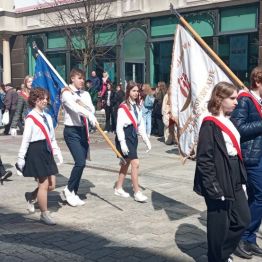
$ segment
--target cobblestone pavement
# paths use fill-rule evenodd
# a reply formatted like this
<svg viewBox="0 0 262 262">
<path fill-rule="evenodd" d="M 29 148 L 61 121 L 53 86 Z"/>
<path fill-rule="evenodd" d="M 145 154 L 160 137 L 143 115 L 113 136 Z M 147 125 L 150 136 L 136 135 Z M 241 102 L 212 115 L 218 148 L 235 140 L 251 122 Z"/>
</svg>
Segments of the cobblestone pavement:
<svg viewBox="0 0 262 262">
<path fill-rule="evenodd" d="M 87 163 L 87 167 L 84 171 L 80 188 L 80 196 L 86 200 L 86 206 L 72 208 L 66 204 L 61 194 L 69 176 L 73 162 L 62 137 L 61 129 L 57 130 L 57 139 L 62 149 L 65 162 L 59 169 L 60 173 L 57 178 L 57 186 L 55 191 L 49 194 L 49 208 L 58 225 L 54 226 L 47 226 L 39 222 L 39 208 L 35 214 L 29 214 L 26 210 L 24 192 L 34 190 L 36 184 L 33 179 L 21 177 L 15 174 L 0 187 L 1 208 L 0 217 L 0 262 L 7 261 L 13 262 L 20 261 L 96 261 L 100 262 L 123 261 L 127 262 L 148 261 L 174 261 L 179 262 L 206 261 L 207 244 L 205 231 L 206 219 L 205 205 L 202 198 L 193 193 L 192 188 L 194 169 L 194 162 L 189 161 L 183 166 L 175 146 L 166 146 L 159 138 L 151 137 L 153 148 L 147 155 L 142 141 L 139 146 L 140 164 L 140 183 L 144 193 L 149 197 L 149 201 L 143 204 L 134 201 L 132 197 L 126 199 L 118 197 L 113 194 L 113 187 L 117 177 L 119 167 L 118 160 L 98 133 L 92 134 L 91 145 L 91 161 Z M 0 154 L 7 167 L 14 171 L 14 165 L 21 140 L 21 136 L 14 138 L 7 136 L 0 136 Z M 125 189 L 132 194 L 132 187 L 129 177 L 125 184 Z M 258 242 L 262 246 L 261 234 L 259 234 Z M 250 262 L 262 261 L 258 258 L 253 258 Z M 245 261 L 234 257 L 234 261 Z M 111 139 L 114 135 L 110 134 Z"/>
</svg>

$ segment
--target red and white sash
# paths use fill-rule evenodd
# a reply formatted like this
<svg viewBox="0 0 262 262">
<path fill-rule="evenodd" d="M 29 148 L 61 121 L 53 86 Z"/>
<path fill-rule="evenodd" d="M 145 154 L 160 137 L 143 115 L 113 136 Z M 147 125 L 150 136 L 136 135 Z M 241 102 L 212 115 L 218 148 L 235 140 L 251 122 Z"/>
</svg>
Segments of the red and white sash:
<svg viewBox="0 0 262 262">
<path fill-rule="evenodd" d="M 27 101 L 29 97 L 29 95 L 25 94 L 27 93 L 22 92 L 21 91 L 19 95 L 25 99 Z"/>
<path fill-rule="evenodd" d="M 129 109 L 127 105 L 122 103 L 123 104 L 120 104 L 119 108 L 122 108 L 125 112 L 132 123 L 134 127 L 137 131 L 138 127 L 138 125 L 136 120 L 134 118 Z"/>
<path fill-rule="evenodd" d="M 261 113 L 262 108 L 258 101 L 249 93 L 247 92 L 240 92 L 238 96 L 238 98 L 245 97 L 247 97 L 251 99 L 255 106 L 260 116 L 262 117 L 262 111 Z"/>
<path fill-rule="evenodd" d="M 207 121 L 211 121 L 215 123 L 219 128 L 229 136 L 233 144 L 233 145 L 237 151 L 237 153 L 240 159 L 243 160 L 240 146 L 235 136 L 234 135 L 227 126 L 224 125 L 221 121 L 216 118 L 212 116 L 208 116 L 203 119 L 203 122 Z"/>
<path fill-rule="evenodd" d="M 52 153 L 53 155 L 53 149 L 51 143 L 50 137 L 49 137 L 48 133 L 45 128 L 40 121 L 36 119 L 33 115 L 29 114 L 26 118 L 31 118 L 34 122 L 42 131 L 45 137 L 49 147 L 50 147 Z"/>
</svg>

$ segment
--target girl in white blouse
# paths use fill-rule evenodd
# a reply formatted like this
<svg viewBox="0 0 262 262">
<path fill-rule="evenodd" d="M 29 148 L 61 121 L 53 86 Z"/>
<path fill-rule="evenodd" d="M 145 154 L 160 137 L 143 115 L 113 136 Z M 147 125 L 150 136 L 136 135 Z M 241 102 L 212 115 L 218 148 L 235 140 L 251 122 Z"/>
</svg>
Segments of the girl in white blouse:
<svg viewBox="0 0 262 262">
<path fill-rule="evenodd" d="M 35 177 L 38 182 L 38 187 L 31 193 L 27 192 L 25 196 L 28 203 L 28 207 L 29 211 L 34 212 L 34 204 L 36 197 L 41 211 L 40 220 L 49 225 L 55 225 L 55 223 L 47 211 L 47 192 L 54 190 L 56 181 L 55 176 L 58 172 L 57 166 L 53 156 L 57 156 L 60 165 L 63 161 L 61 153 L 56 141 L 51 116 L 45 113 L 44 110 L 47 105 L 48 99 L 48 95 L 47 91 L 41 88 L 36 88 L 31 91 L 28 100 L 29 106 L 33 108 L 26 118 L 22 142 L 18 155 L 17 168 L 20 169 L 25 177 Z"/>
<path fill-rule="evenodd" d="M 128 170 L 129 165 L 131 165 L 131 177 L 134 193 L 134 200 L 141 202 L 145 202 L 148 198 L 144 195 L 143 195 L 139 187 L 138 178 L 138 174 L 139 162 L 137 154 L 138 138 L 138 134 L 142 136 L 142 138 L 146 145 L 149 151 L 151 148 L 151 144 L 146 133 L 144 125 L 141 111 L 138 105 L 138 100 L 139 90 L 136 82 L 130 81 L 127 86 L 126 95 L 126 100 L 119 106 L 117 119 L 116 134 L 117 132 L 116 141 L 116 145 L 117 149 L 121 152 L 124 158 L 126 158 L 127 164 L 121 166 L 119 173 L 118 181 L 117 181 L 114 193 L 119 196 L 125 197 L 129 197 L 129 193 L 125 192 L 122 187 Z"/>
</svg>

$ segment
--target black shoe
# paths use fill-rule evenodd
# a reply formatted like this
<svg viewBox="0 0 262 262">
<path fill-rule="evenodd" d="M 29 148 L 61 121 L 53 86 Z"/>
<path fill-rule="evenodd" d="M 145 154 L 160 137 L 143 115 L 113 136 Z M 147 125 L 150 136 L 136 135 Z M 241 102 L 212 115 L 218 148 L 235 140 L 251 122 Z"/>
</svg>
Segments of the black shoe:
<svg viewBox="0 0 262 262">
<path fill-rule="evenodd" d="M 12 172 L 9 170 L 5 171 L 5 173 L 1 176 L 1 180 L 5 180 L 10 177 L 12 176 Z"/>
<path fill-rule="evenodd" d="M 247 259 L 251 259 L 252 257 L 252 253 L 249 249 L 248 243 L 246 241 L 240 240 L 240 241 L 234 253 L 236 256 Z"/>
<path fill-rule="evenodd" d="M 256 256 L 262 256 L 262 249 L 255 243 L 248 243 L 247 246 L 248 244 L 248 248 L 251 253 Z"/>
</svg>

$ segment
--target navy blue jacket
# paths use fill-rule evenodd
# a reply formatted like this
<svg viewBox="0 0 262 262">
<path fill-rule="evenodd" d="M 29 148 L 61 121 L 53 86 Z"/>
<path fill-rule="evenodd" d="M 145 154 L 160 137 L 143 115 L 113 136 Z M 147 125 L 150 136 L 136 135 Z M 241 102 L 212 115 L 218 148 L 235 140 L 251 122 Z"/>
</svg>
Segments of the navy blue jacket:
<svg viewBox="0 0 262 262">
<path fill-rule="evenodd" d="M 238 130 L 241 136 L 241 146 L 243 158 L 245 166 L 257 166 L 262 158 L 262 119 L 253 102 L 250 97 L 240 97 L 238 100 L 238 104 L 233 112 L 232 111 L 231 120 L 234 124 Z"/>
</svg>

